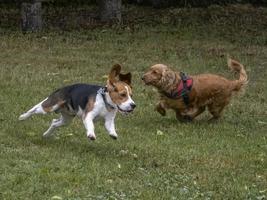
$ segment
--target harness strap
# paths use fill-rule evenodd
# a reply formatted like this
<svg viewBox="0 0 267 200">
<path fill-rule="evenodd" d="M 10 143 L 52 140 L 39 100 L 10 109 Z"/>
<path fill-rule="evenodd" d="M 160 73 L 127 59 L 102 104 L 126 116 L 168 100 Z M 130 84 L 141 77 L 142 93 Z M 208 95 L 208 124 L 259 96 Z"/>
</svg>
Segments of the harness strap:
<svg viewBox="0 0 267 200">
<path fill-rule="evenodd" d="M 180 72 L 180 76 L 182 81 L 183 86 L 182 90 L 181 95 L 185 104 L 188 106 L 189 104 L 189 96 L 188 94 L 191 88 L 188 88 L 187 83 L 188 77 L 184 74 L 186 73 Z"/>
<path fill-rule="evenodd" d="M 180 71 L 180 76 L 181 80 L 179 82 L 177 86 L 177 88 L 169 93 L 163 92 L 162 93 L 169 98 L 173 99 L 177 99 L 181 97 L 183 98 L 183 101 L 187 107 L 189 104 L 189 92 L 191 91 L 193 82 L 193 79 L 187 76 L 185 73 L 181 72 Z"/>
<path fill-rule="evenodd" d="M 113 109 L 111 110 L 115 109 L 115 107 L 107 102 L 106 96 L 107 88 L 108 87 L 104 87 L 100 88 L 98 92 L 100 93 L 102 97 L 106 107 L 108 110 L 111 109 Z"/>
</svg>

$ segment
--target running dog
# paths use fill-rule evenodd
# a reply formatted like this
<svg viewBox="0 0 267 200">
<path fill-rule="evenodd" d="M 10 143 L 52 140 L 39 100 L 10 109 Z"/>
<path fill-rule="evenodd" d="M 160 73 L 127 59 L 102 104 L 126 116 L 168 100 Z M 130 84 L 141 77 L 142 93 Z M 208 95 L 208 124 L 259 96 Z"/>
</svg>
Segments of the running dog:
<svg viewBox="0 0 267 200">
<path fill-rule="evenodd" d="M 229 58 L 228 63 L 229 68 L 234 71 L 239 73 L 239 79 L 235 80 L 229 80 L 221 76 L 213 74 L 202 74 L 191 76 L 187 76 L 183 73 L 173 71 L 165 65 L 161 64 L 157 64 L 150 67 L 150 68 L 142 77 L 142 79 L 146 85 L 151 85 L 158 89 L 160 96 L 160 102 L 156 105 L 156 109 L 161 115 L 166 116 L 166 109 L 173 109 L 176 113 L 176 118 L 180 121 L 190 121 L 205 111 L 206 106 L 212 115 L 212 121 L 220 118 L 223 110 L 227 104 L 229 104 L 232 94 L 241 90 L 247 83 L 247 75 L 243 65 L 236 61 Z"/>
<path fill-rule="evenodd" d="M 131 73 L 124 74 L 120 74 L 121 68 L 120 64 L 115 64 L 112 68 L 108 77 L 107 84 L 105 87 L 97 85 L 83 84 L 75 84 L 64 87 L 55 91 L 45 99 L 33 107 L 28 111 L 19 116 L 19 120 L 24 120 L 35 114 L 45 114 L 53 112 L 60 113 L 61 115 L 59 119 L 54 119 L 48 129 L 42 136 L 46 137 L 50 136 L 55 129 L 61 126 L 69 124 L 75 116 L 81 117 L 87 132 L 87 137 L 92 140 L 96 139 L 93 120 L 98 117 L 103 117 L 105 121 L 105 127 L 112 138 L 116 140 L 118 136 L 115 129 L 114 121 L 117 111 L 124 114 L 127 114 L 133 111 L 136 105 L 132 99 Z"/>
</svg>

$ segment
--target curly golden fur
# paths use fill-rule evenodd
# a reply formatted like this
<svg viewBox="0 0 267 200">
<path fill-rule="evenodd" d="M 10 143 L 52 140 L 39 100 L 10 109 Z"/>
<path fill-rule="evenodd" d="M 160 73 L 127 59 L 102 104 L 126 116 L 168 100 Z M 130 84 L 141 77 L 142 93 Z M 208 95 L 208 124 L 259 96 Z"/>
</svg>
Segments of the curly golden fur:
<svg viewBox="0 0 267 200">
<path fill-rule="evenodd" d="M 190 76 L 193 80 L 193 85 L 191 90 L 189 93 L 189 104 L 185 105 L 182 97 L 175 99 L 167 97 L 165 94 L 171 94 L 171 92 L 177 90 L 177 87 L 181 80 L 179 73 L 172 70 L 165 65 L 161 64 L 152 65 L 149 70 L 143 75 L 142 79 L 146 85 L 151 85 L 157 88 L 160 94 L 160 100 L 156 106 L 156 110 L 162 115 L 166 115 L 166 109 L 173 109 L 176 113 L 176 118 L 180 121 L 190 121 L 205 111 L 206 107 L 212 115 L 212 119 L 218 119 L 222 114 L 222 112 L 226 105 L 229 104 L 232 94 L 241 90 L 247 83 L 247 75 L 243 65 L 236 61 L 232 59 L 228 59 L 228 64 L 229 68 L 239 73 L 239 79 L 235 80 L 229 80 L 221 76 L 213 74 L 202 74 Z"/>
</svg>

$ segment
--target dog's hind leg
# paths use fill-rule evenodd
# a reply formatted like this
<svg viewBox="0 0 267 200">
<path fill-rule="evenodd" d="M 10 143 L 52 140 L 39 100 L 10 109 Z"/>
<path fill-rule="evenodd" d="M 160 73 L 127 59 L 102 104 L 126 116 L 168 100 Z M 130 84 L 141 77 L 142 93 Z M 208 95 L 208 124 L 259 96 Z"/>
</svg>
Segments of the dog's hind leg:
<svg viewBox="0 0 267 200">
<path fill-rule="evenodd" d="M 193 119 L 205 111 L 205 106 L 203 106 L 198 108 L 194 108 L 187 110 L 188 111 L 182 113 L 178 110 L 176 110 L 176 119 L 182 122 L 189 122 L 193 121 Z"/>
<path fill-rule="evenodd" d="M 195 110 L 193 110 L 193 112 L 188 114 L 188 116 L 192 119 L 196 118 L 196 117 L 205 111 L 206 107 L 205 106 L 201 106 L 203 107 L 200 107 Z"/>
<path fill-rule="evenodd" d="M 31 108 L 31 109 L 24 113 L 19 116 L 19 120 L 25 120 L 31 116 L 31 115 L 36 114 L 45 114 L 47 113 L 42 106 L 43 102 L 44 102 L 48 99 L 47 98 L 45 99 L 36 105 Z"/>
<path fill-rule="evenodd" d="M 19 120 L 24 120 L 28 118 L 34 114 L 45 114 L 58 110 L 63 104 L 64 106 L 65 101 L 61 100 L 54 99 L 49 97 L 45 99 L 36 105 L 26 112 L 21 115 L 20 114 Z"/>
<path fill-rule="evenodd" d="M 208 105 L 208 109 L 210 113 L 211 113 L 213 117 L 210 119 L 209 120 L 209 121 L 213 121 L 219 119 L 221 117 L 222 113 L 222 112 L 225 107 L 229 102 L 229 100 L 226 101 L 220 104 L 216 103 L 215 105 L 215 103 Z"/>
<path fill-rule="evenodd" d="M 179 110 L 175 110 L 176 115 L 176 119 L 181 122 L 184 122 L 184 118 L 181 114 Z"/>
<path fill-rule="evenodd" d="M 43 137 L 47 137 L 51 135 L 54 130 L 55 129 L 61 126 L 66 125 L 70 123 L 74 117 L 75 116 L 71 116 L 64 113 L 61 113 L 61 117 L 58 119 L 53 119 L 51 124 L 47 131 L 43 133 Z"/>
</svg>

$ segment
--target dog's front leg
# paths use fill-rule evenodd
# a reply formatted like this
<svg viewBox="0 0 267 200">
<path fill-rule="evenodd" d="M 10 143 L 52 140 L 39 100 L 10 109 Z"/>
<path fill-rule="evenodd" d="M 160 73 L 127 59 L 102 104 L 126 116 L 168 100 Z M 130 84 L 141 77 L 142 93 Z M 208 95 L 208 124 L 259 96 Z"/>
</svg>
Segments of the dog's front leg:
<svg viewBox="0 0 267 200">
<path fill-rule="evenodd" d="M 107 130 L 109 134 L 113 139 L 117 139 L 118 136 L 115 129 L 115 124 L 114 122 L 116 114 L 115 112 L 110 112 L 106 114 L 105 119 L 105 127 Z"/>
<path fill-rule="evenodd" d="M 93 122 L 94 116 L 90 113 L 86 113 L 88 114 L 84 117 L 83 122 L 85 127 L 87 131 L 87 137 L 91 140 L 95 140 L 96 138 L 94 131 L 94 126 Z"/>
</svg>

